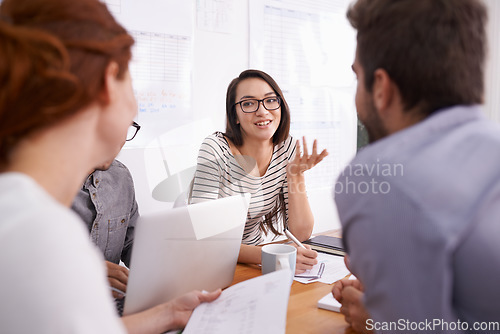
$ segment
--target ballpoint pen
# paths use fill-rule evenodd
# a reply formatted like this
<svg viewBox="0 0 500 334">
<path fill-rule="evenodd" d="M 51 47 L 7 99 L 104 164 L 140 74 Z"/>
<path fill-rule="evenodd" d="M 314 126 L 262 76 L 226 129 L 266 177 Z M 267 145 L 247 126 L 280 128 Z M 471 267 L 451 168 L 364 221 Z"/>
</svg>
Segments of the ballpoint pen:
<svg viewBox="0 0 500 334">
<path fill-rule="evenodd" d="M 290 231 L 287 230 L 289 229 L 285 229 L 284 232 L 289 239 L 293 241 L 296 245 L 302 248 L 307 249 Z"/>
</svg>

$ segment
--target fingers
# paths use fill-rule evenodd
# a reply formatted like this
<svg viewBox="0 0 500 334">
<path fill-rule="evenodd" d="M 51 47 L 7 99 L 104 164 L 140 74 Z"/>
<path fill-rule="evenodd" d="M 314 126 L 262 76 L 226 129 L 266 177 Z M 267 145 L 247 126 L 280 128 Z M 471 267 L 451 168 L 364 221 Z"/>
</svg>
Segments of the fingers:
<svg viewBox="0 0 500 334">
<path fill-rule="evenodd" d="M 313 144 L 312 155 L 310 156 L 317 156 L 317 140 L 316 138 L 313 142 Z"/>
<path fill-rule="evenodd" d="M 317 263 L 315 263 L 297 262 L 296 265 L 295 273 L 298 274 L 302 273 L 313 268 L 313 266 Z"/>
<path fill-rule="evenodd" d="M 361 300 L 363 293 L 359 290 L 356 288 L 352 286 L 346 286 L 342 291 L 342 298 L 344 302 L 345 303 L 349 304 L 349 303 L 353 304 L 357 304 L 361 302 Z"/>
<path fill-rule="evenodd" d="M 306 170 L 311 168 L 323 160 L 328 154 L 327 150 L 323 149 L 320 154 L 316 153 L 318 152 L 317 146 L 318 146 L 316 138 L 313 142 L 312 154 L 310 156 L 308 152 L 307 143 L 305 137 L 303 137 L 303 155 L 299 155 L 301 164 Z M 299 142 L 297 140 L 297 147 L 301 148 L 300 147 Z M 300 152 L 300 149 L 297 151 Z"/>
<path fill-rule="evenodd" d="M 297 256 L 300 257 L 304 257 L 304 259 L 314 260 L 316 264 L 317 262 L 317 252 L 311 249 L 305 249 L 301 247 L 298 247 L 297 250 Z"/>
<path fill-rule="evenodd" d="M 312 268 L 317 262 L 317 260 L 313 260 L 315 261 L 307 262 L 297 262 L 296 265 L 296 274 L 303 273 L 304 271 L 312 269 Z M 316 263 L 313 262 L 316 261 Z"/>
<path fill-rule="evenodd" d="M 343 286 L 344 288 L 349 287 L 351 287 L 362 292 L 363 289 L 361 283 L 358 279 L 352 280 L 354 279 L 345 278 L 343 280 L 342 278 Z"/>
<path fill-rule="evenodd" d="M 296 273 L 301 273 L 311 268 L 318 263 L 317 256 L 317 252 L 313 250 L 309 249 L 305 249 L 298 246 L 297 250 L 296 271 Z"/>
<path fill-rule="evenodd" d="M 211 292 L 207 292 L 205 291 L 200 293 L 199 297 L 200 303 L 205 302 L 211 302 L 219 297 L 222 291 L 221 289 L 218 289 Z"/>
<path fill-rule="evenodd" d="M 126 292 L 126 285 L 119 281 L 113 278 L 108 277 L 108 281 L 111 287 L 115 289 L 112 290 L 112 294 L 114 298 L 122 299 L 125 295 L 124 294 L 119 292 L 119 291 Z"/>
<path fill-rule="evenodd" d="M 108 278 L 112 278 L 120 282 L 126 286 L 128 282 L 128 276 L 129 270 L 125 267 L 119 265 L 108 261 L 106 261 L 107 271 Z"/>
<path fill-rule="evenodd" d="M 327 150 L 325 149 L 323 149 L 321 153 L 318 156 L 317 149 L 317 140 L 315 139 L 313 143 L 313 153 L 310 158 L 312 164 L 315 165 L 322 161 L 328 154 Z"/>
<path fill-rule="evenodd" d="M 318 146 L 316 138 L 313 143 L 312 155 L 309 155 L 306 138 L 302 136 L 303 152 L 302 154 L 301 149 L 300 140 L 296 140 L 295 151 L 295 156 L 293 160 L 289 163 L 287 167 L 287 171 L 292 175 L 301 175 L 306 171 L 310 169 L 323 160 L 328 154 L 327 150 L 325 149 L 318 155 L 317 150 L 318 152 L 317 146 Z"/>
<path fill-rule="evenodd" d="M 357 279 L 353 280 L 349 280 L 352 282 L 352 287 L 353 287 L 357 289 L 362 292 L 364 292 L 364 288 L 360 281 Z"/>
<path fill-rule="evenodd" d="M 107 273 L 108 279 L 110 286 L 120 291 L 126 292 L 127 288 L 128 278 L 128 269 L 124 267 L 114 263 L 107 261 L 105 261 L 107 269 Z M 112 294 L 114 298 L 121 298 L 124 296 L 118 292 L 113 290 Z"/>
<path fill-rule="evenodd" d="M 300 160 L 301 158 L 302 152 L 301 154 L 301 149 L 299 140 L 296 141 L 295 155 L 295 159 L 293 160 Z"/>
<path fill-rule="evenodd" d="M 305 136 L 302 137 L 303 141 L 304 152 L 303 156 L 307 158 L 308 158 L 309 154 L 308 156 L 308 151 L 306 141 Z"/>
<path fill-rule="evenodd" d="M 347 286 L 342 291 L 342 302 L 341 313 L 345 315 L 345 319 L 352 327 L 356 332 L 363 333 L 369 333 L 366 327 L 366 321 L 370 316 L 367 311 L 362 301 L 363 295 L 361 291 L 357 289 L 352 286 Z"/>
<path fill-rule="evenodd" d="M 346 322 L 351 325 L 351 321 L 349 309 L 346 305 L 345 307 L 343 303 L 340 309 L 340 313 L 344 315 L 345 319 Z"/>
<path fill-rule="evenodd" d="M 178 311 L 187 311 L 191 312 L 194 309 L 200 304 L 204 302 L 211 302 L 219 297 L 221 293 L 221 289 L 218 289 L 211 292 L 194 290 L 184 294 L 170 301 L 173 307 Z"/>
<path fill-rule="evenodd" d="M 328 152 L 326 149 L 323 149 L 323 150 L 317 158 L 316 160 L 316 164 L 323 160 L 326 156 L 328 156 L 329 153 Z"/>
<path fill-rule="evenodd" d="M 313 265 L 317 263 L 317 252 L 311 249 L 305 249 L 301 247 L 297 247 L 297 259 L 304 263 L 311 264 Z"/>
<path fill-rule="evenodd" d="M 343 282 L 343 280 L 338 280 L 340 281 L 335 282 L 332 289 L 332 293 L 334 298 L 340 303 L 342 303 L 342 291 L 344 287 Z"/>
<path fill-rule="evenodd" d="M 335 299 L 341 303 L 343 302 L 343 294 L 345 289 L 347 289 L 347 294 L 350 294 L 347 296 L 352 296 L 352 291 L 349 289 L 353 288 L 361 293 L 362 293 L 362 286 L 359 280 L 354 280 L 347 278 L 345 278 L 338 281 L 334 284 L 332 289 L 332 293 Z"/>
<path fill-rule="evenodd" d="M 321 160 L 318 161 L 319 157 L 317 153 L 317 142 L 316 138 L 313 142 L 313 146 L 312 153 L 307 159 L 307 162 L 308 168 L 312 168 L 315 165 Z"/>
</svg>

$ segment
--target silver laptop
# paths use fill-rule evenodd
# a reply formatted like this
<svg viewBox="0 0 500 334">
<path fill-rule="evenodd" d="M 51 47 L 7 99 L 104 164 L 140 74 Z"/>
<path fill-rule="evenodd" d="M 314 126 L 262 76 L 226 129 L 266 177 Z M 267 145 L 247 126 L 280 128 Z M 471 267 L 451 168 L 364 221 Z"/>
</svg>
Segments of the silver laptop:
<svg viewBox="0 0 500 334">
<path fill-rule="evenodd" d="M 172 299 L 194 289 L 208 291 L 229 286 L 232 282 L 239 252 L 250 199 L 250 194 L 233 196 L 158 212 L 142 216 L 136 225 L 134 242 L 123 315 L 139 312 Z"/>
</svg>

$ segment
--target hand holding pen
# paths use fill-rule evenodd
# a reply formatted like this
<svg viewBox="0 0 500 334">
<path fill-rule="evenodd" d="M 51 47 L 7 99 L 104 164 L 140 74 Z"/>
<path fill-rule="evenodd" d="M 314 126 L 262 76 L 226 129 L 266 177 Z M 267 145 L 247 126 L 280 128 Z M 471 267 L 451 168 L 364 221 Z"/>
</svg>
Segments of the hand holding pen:
<svg viewBox="0 0 500 334">
<path fill-rule="evenodd" d="M 297 249 L 297 256 L 296 269 L 295 273 L 298 274 L 312 268 L 318 262 L 317 257 L 317 251 L 311 250 L 309 246 L 303 245 L 289 230 L 285 229 L 284 232 L 287 237 L 296 245 Z"/>
<path fill-rule="evenodd" d="M 302 249 L 307 249 L 291 232 L 287 229 L 284 230 L 285 235 L 299 247 L 304 248 Z"/>
</svg>

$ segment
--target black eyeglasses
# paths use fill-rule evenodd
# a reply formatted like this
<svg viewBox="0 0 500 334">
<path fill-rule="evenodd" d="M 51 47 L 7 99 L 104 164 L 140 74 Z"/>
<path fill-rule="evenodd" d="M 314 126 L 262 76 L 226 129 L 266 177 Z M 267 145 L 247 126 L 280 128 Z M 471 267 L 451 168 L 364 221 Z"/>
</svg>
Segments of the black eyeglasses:
<svg viewBox="0 0 500 334">
<path fill-rule="evenodd" d="M 252 113 L 257 111 L 261 102 L 264 108 L 269 111 L 278 109 L 281 104 L 281 100 L 279 96 L 275 96 L 271 97 L 268 97 L 264 99 L 258 100 L 260 99 L 246 99 L 235 103 L 234 105 L 239 104 L 243 112 L 248 113 Z"/>
<path fill-rule="evenodd" d="M 129 127 L 126 139 L 126 141 L 130 141 L 134 138 L 141 127 L 139 124 L 134 121 L 130 127 Z"/>
</svg>

